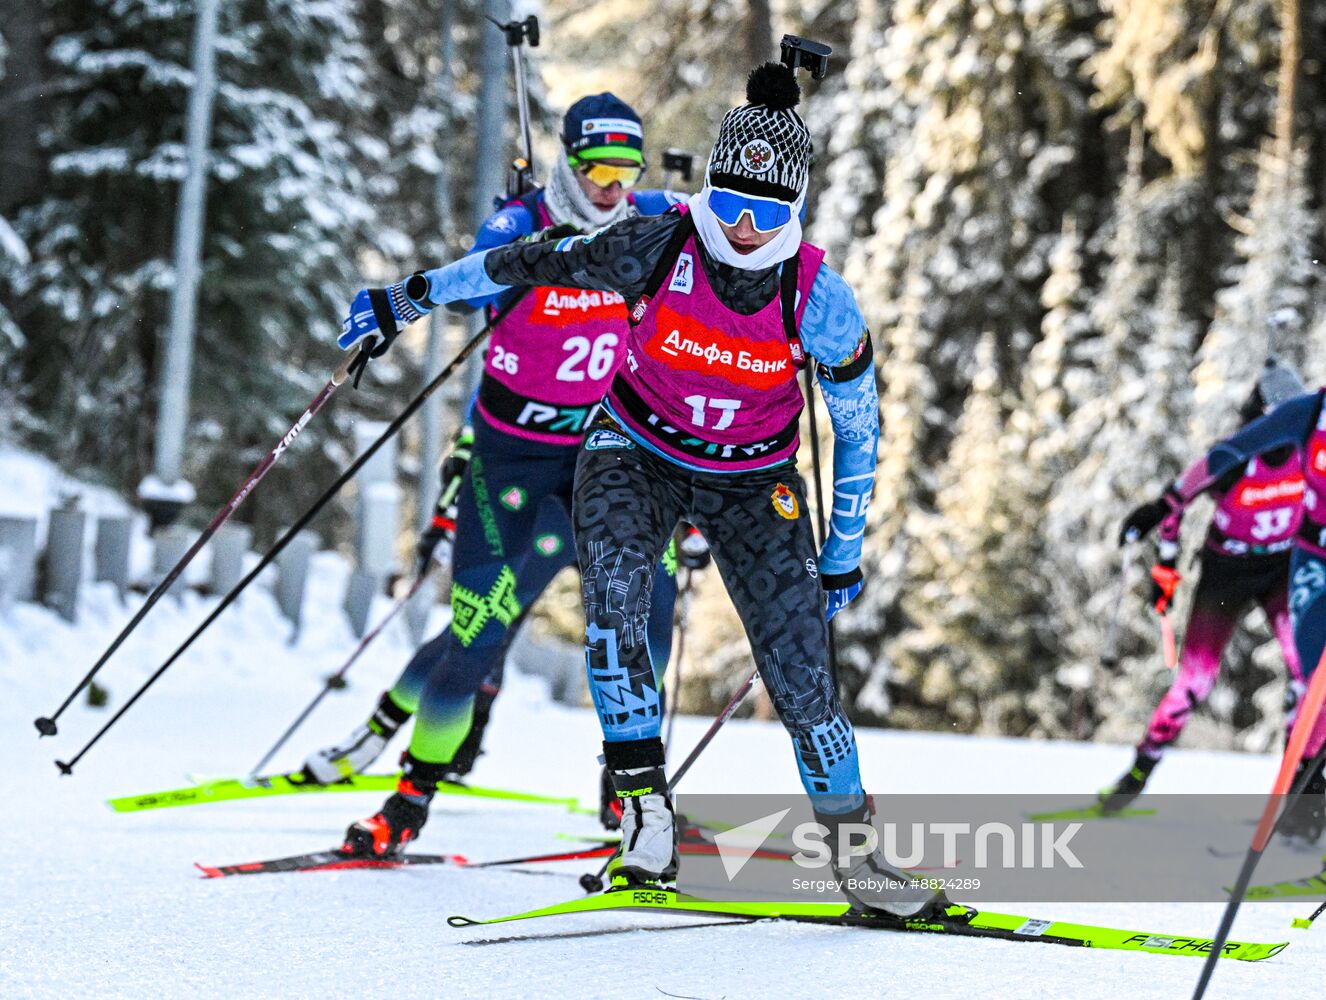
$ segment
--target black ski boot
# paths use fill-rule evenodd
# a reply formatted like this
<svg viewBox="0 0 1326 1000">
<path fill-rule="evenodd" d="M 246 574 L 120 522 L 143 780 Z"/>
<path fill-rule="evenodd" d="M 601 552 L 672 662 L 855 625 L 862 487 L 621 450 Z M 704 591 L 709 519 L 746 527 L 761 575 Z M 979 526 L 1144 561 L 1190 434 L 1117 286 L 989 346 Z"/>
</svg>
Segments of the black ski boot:
<svg viewBox="0 0 1326 1000">
<path fill-rule="evenodd" d="M 1138 750 L 1132 767 L 1113 785 L 1098 792 L 1098 798 L 1103 814 L 1114 814 L 1124 809 L 1141 794 L 1152 772 L 1159 761 L 1159 757 L 1151 757 Z"/>
<path fill-rule="evenodd" d="M 1317 764 L 1303 792 L 1281 820 L 1279 830 L 1288 839 L 1304 845 L 1314 845 L 1321 837 L 1326 825 L 1326 775 L 1321 764 Z M 1300 761 L 1291 788 L 1295 787 L 1314 762 L 1310 760 Z"/>
<path fill-rule="evenodd" d="M 401 856 L 409 843 L 417 838 L 428 817 L 429 806 L 443 772 L 443 766 L 417 761 L 407 753 L 403 765 L 403 773 L 397 785 L 397 791 L 388 798 L 380 811 L 372 816 L 354 823 L 347 829 L 342 851 L 356 857 L 391 859 Z"/>
</svg>

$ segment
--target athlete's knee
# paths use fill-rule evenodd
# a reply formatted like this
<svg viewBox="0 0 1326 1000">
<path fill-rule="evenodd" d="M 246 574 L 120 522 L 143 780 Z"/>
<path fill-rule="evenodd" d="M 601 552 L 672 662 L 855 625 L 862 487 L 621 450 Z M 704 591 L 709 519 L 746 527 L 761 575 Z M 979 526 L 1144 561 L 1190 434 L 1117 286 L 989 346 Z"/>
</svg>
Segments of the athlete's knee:
<svg viewBox="0 0 1326 1000">
<path fill-rule="evenodd" d="M 477 584 L 471 580 L 453 582 L 451 592 L 452 620 L 449 632 L 463 648 L 471 648 L 483 635 L 486 639 L 481 645 L 495 645 L 504 641 L 504 634 L 519 620 L 523 609 L 517 596 L 517 578 L 510 566 L 503 565 L 490 585 Z"/>
<path fill-rule="evenodd" d="M 796 666 L 789 668 L 782 666 L 776 654 L 767 659 L 762 675 L 773 706 L 784 726 L 795 739 L 826 725 L 836 718 L 844 716 L 828 670 L 820 667 Z"/>
<path fill-rule="evenodd" d="M 644 643 L 651 605 L 653 562 L 642 550 L 630 546 L 612 547 L 602 544 L 591 544 L 582 563 L 582 592 L 587 622 L 596 625 L 601 629 L 611 629 L 637 643 Z"/>
</svg>

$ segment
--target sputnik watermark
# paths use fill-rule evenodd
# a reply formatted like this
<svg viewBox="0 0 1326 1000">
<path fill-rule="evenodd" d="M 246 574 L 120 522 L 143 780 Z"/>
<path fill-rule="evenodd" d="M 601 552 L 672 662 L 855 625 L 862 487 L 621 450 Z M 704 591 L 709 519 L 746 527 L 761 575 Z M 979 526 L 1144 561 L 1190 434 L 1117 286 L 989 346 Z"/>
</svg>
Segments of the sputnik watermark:
<svg viewBox="0 0 1326 1000">
<path fill-rule="evenodd" d="M 795 824 L 789 837 L 796 850 L 789 859 L 803 869 L 822 869 L 834 863 L 842 870 L 851 867 L 853 859 L 879 852 L 885 862 L 895 868 L 916 868 L 927 865 L 951 869 L 965 858 L 975 870 L 994 868 L 1042 870 L 1085 867 L 1071 847 L 1072 838 L 1084 827 L 1080 822 L 1061 826 L 1049 822 L 1013 824 L 991 821 L 976 825 L 960 822 L 839 824 L 836 833 L 821 823 L 811 821 Z M 714 836 L 727 878 L 733 880 L 762 847 L 790 810 L 785 808 Z"/>
<path fill-rule="evenodd" d="M 1241 843 L 1246 851 L 1246 828 L 1265 810 L 1265 796 L 1187 795 L 1141 797 L 1116 815 L 1103 813 L 1093 793 L 1053 795 L 969 794 L 872 796 L 872 814 L 832 796 L 680 793 L 676 811 L 685 818 L 678 889 L 706 898 L 840 899 L 842 879 L 911 879 L 912 889 L 938 884 L 953 898 L 974 904 L 1079 901 L 1120 902 L 1207 902 L 1224 900 L 1231 876 L 1226 845 Z M 1308 874 L 1296 852 L 1284 846 L 1285 876 Z M 834 819 L 846 807 L 854 813 Z"/>
</svg>

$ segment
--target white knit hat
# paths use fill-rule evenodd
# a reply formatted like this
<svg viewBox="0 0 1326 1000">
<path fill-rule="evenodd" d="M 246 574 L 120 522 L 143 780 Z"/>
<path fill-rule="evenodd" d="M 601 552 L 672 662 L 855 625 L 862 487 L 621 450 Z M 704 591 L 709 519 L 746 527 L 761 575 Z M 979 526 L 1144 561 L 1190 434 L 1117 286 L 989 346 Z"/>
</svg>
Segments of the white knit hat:
<svg viewBox="0 0 1326 1000">
<path fill-rule="evenodd" d="M 747 104 L 732 109 L 724 116 L 708 165 L 708 183 L 711 187 L 728 189 L 758 197 L 774 198 L 789 203 L 795 202 L 806 190 L 813 146 L 809 130 L 793 109 L 800 101 L 800 92 L 793 70 L 779 63 L 770 62 L 757 67 L 748 78 L 746 90 Z"/>
</svg>

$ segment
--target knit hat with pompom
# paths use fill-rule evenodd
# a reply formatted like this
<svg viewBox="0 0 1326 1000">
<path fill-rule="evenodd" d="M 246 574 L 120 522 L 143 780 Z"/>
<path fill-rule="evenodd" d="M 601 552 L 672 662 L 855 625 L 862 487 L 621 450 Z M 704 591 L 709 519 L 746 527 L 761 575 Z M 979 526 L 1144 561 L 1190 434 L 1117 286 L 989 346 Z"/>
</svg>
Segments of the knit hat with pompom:
<svg viewBox="0 0 1326 1000">
<path fill-rule="evenodd" d="M 732 109 L 724 116 L 708 165 L 708 182 L 711 187 L 727 189 L 758 197 L 772 198 L 789 203 L 795 202 L 806 190 L 812 150 L 810 131 L 794 110 L 801 97 L 793 69 L 779 63 L 768 62 L 753 70 L 747 80 L 746 94 L 748 103 Z"/>
</svg>

